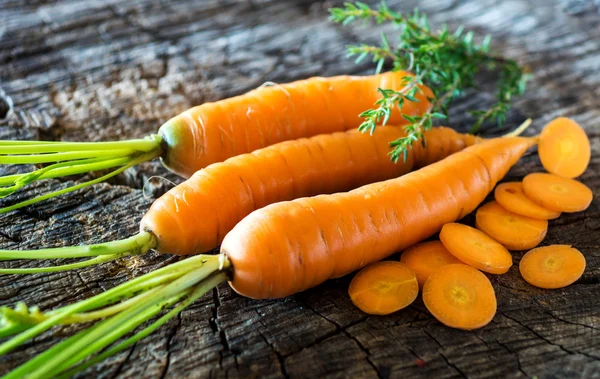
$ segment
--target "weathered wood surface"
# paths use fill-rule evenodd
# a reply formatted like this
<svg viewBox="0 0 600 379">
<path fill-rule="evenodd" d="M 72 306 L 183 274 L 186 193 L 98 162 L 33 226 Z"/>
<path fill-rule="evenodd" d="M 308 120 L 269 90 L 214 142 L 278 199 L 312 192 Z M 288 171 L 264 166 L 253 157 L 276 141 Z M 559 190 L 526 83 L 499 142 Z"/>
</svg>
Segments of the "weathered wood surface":
<svg viewBox="0 0 600 379">
<path fill-rule="evenodd" d="M 327 20 L 328 2 L 259 0 L 147 1 L 45 1 L 3 0 L 0 7 L 0 138 L 86 140 L 104 140 L 140 137 L 155 131 L 162 122 L 192 105 L 241 93 L 269 80 L 279 82 L 315 75 L 367 72 L 367 66 L 357 66 L 343 57 L 346 43 L 377 37 L 379 28 L 353 29 L 331 25 Z M 254 301 L 238 296 L 224 285 L 203 298 L 153 335 L 82 375 L 126 378 L 149 377 L 405 377 L 600 377 L 600 207 L 597 196 L 589 210 L 552 221 L 545 243 L 573 243 L 587 256 L 588 268 L 576 285 L 550 292 L 531 287 L 521 279 L 516 265 L 505 275 L 491 278 L 499 300 L 498 313 L 490 325 L 472 333 L 445 328 L 430 316 L 419 299 L 407 309 L 386 317 L 368 317 L 353 307 L 346 293 L 349 277 L 331 281 L 312 290 L 278 301 Z M 581 179 L 598 194 L 600 190 L 600 7 L 598 1 L 437 1 L 418 3 L 436 25 L 447 21 L 452 27 L 462 23 L 482 34 L 491 33 L 495 38 L 494 47 L 530 66 L 534 75 L 527 96 L 518 100 L 510 117 L 511 127 L 526 117 L 535 118 L 535 130 L 557 115 L 571 116 L 587 129 L 593 146 L 592 164 Z M 105 241 L 128 236 L 137 231 L 137 223 L 155 196 L 170 185 L 154 179 L 141 190 L 152 174 L 178 181 L 156 162 L 145 164 L 110 182 L 0 217 L 0 248 L 21 249 Z M 8 306 L 21 301 L 48 309 L 85 298 L 174 259 L 152 254 L 68 273 L 0 277 L 0 304 Z M 69 328 L 48 333 L 0 360 L 0 373 L 5 372 L 67 335 Z M 489 104 L 490 96 L 468 97 L 459 101 L 451 124 L 459 128 L 469 124 L 463 110 Z M 528 172 L 542 169 L 535 155 L 529 155 L 506 178 L 519 179 Z M 18 195 L 18 199 L 67 184 L 56 179 L 35 185 Z M 417 1 L 390 1 L 402 10 L 413 9 Z M 2 167 L 2 174 L 18 169 Z M 523 254 L 514 253 L 516 263 Z"/>
</svg>

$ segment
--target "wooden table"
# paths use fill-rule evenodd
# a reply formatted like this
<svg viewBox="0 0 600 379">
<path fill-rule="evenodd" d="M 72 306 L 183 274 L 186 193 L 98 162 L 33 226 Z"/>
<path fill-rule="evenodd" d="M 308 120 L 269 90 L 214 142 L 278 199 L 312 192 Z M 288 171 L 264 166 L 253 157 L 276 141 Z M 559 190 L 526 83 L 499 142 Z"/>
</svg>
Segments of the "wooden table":
<svg viewBox="0 0 600 379">
<path fill-rule="evenodd" d="M 0 138 L 94 141 L 141 137 L 154 132 L 163 121 L 195 104 L 239 94 L 268 81 L 283 82 L 310 76 L 371 72 L 368 64 L 357 66 L 343 55 L 347 43 L 378 38 L 380 28 L 344 28 L 327 22 L 328 2 L 259 0 L 139 1 L 113 0 L 83 1 L 3 0 L 0 10 Z M 338 279 L 280 301 L 255 301 L 240 297 L 224 285 L 200 300 L 158 331 L 126 351 L 87 371 L 85 376 L 130 378 L 147 377 L 427 377 L 600 377 L 600 206 L 597 198 L 586 212 L 563 216 L 552 222 L 544 244 L 573 244 L 585 254 L 588 266 L 578 283 L 553 292 L 532 288 L 521 279 L 516 264 L 507 275 L 491 277 L 498 299 L 498 312 L 491 325 L 471 333 L 447 328 L 431 318 L 420 299 L 409 308 L 386 317 L 369 317 L 353 307 L 346 293 L 349 278 Z M 526 96 L 517 100 L 506 126 L 513 128 L 526 117 L 534 118 L 534 131 L 559 114 L 572 117 L 587 129 L 593 147 L 592 163 L 581 179 L 598 194 L 600 189 L 600 9 L 597 1 L 461 1 L 443 0 L 422 2 L 397 0 L 389 4 L 407 11 L 417 5 L 431 16 L 432 25 L 448 22 L 453 29 L 461 22 L 481 35 L 493 34 L 493 48 L 530 66 L 534 77 Z M 133 169 L 111 181 L 0 217 L 0 248 L 19 249 L 69 245 L 112 240 L 136 234 L 139 220 L 155 197 L 171 185 L 150 176 L 157 175 L 178 182 L 155 161 Z M 49 309 L 89 297 L 175 259 L 149 254 L 67 273 L 0 277 L 0 304 L 13 306 L 18 300 Z M 68 328 L 47 333 L 0 360 L 0 372 L 5 372 L 69 334 Z M 468 96 L 457 102 L 450 125 L 464 130 L 471 123 L 464 110 L 490 105 L 491 95 Z M 507 181 L 542 168 L 535 154 L 530 154 L 508 174 Z M 16 196 L 20 199 L 65 186 L 71 182 L 52 180 L 33 185 Z M 482 75 L 482 88 L 490 88 L 490 75 Z M 2 167 L 2 174 L 16 171 L 16 167 Z M 5 267 L 32 264 L 12 262 Z M 517 264 L 523 253 L 514 253 Z M 4 206 L 15 199 L 3 199 Z"/>
</svg>

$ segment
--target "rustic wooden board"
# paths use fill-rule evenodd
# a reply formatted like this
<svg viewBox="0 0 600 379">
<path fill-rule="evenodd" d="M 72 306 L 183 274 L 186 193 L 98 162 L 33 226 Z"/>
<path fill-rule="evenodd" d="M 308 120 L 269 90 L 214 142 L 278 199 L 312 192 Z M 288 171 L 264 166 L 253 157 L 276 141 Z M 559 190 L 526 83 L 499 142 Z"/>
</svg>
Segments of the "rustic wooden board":
<svg viewBox="0 0 600 379">
<path fill-rule="evenodd" d="M 351 29 L 329 24 L 326 9 L 332 2 L 257 0 L 152 1 L 148 0 L 49 1 L 2 0 L 0 4 L 0 138 L 83 140 L 104 140 L 140 137 L 155 131 L 162 122 L 190 106 L 244 92 L 266 81 L 282 82 L 310 76 L 369 72 L 366 65 L 357 66 L 344 57 L 344 46 L 353 41 L 378 38 L 379 28 Z M 492 278 L 500 308 L 491 325 L 472 333 L 445 328 L 429 315 L 420 300 L 405 310 L 386 317 L 368 317 L 353 307 L 346 292 L 350 278 L 338 279 L 284 300 L 258 301 L 242 298 L 223 285 L 193 305 L 153 335 L 83 374 L 106 378 L 169 377 L 405 377 L 600 377 L 600 206 L 597 196 L 589 210 L 552 221 L 545 243 L 573 243 L 586 255 L 588 266 L 583 277 L 573 286 L 554 291 L 537 290 L 523 282 L 515 265 L 507 275 Z M 600 8 L 597 0 L 547 1 L 436 0 L 417 4 L 431 16 L 432 23 L 465 24 L 482 35 L 489 32 L 495 37 L 494 48 L 529 65 L 535 77 L 526 96 L 518 101 L 508 120 L 511 128 L 526 117 L 534 117 L 536 130 L 557 115 L 571 116 L 587 129 L 593 146 L 592 164 L 581 179 L 598 194 L 600 189 Z M 155 196 L 169 188 L 169 184 L 149 177 L 158 175 L 178 181 L 155 161 L 133 169 L 111 181 L 38 205 L 0 216 L 0 248 L 20 249 L 91 243 L 125 237 L 137 232 L 137 223 Z M 0 277 L 0 304 L 8 306 L 21 301 L 48 309 L 83 299 L 176 259 L 152 254 L 68 273 Z M 67 328 L 49 332 L 0 360 L 2 374 L 70 333 Z M 463 129 L 470 123 L 463 110 L 490 104 L 490 96 L 469 96 L 457 102 L 451 125 Z M 531 154 L 509 173 L 507 179 L 520 179 L 529 171 L 542 170 L 536 156 Z M 69 184 L 53 180 L 35 185 L 18 195 L 19 199 Z M 389 1 L 401 10 L 411 10 L 417 1 Z M 24 168 L 2 167 L 2 174 Z M 32 263 L 2 263 L 7 267 Z M 482 76 L 483 88 L 492 80 Z M 514 253 L 516 263 L 523 254 Z"/>
</svg>

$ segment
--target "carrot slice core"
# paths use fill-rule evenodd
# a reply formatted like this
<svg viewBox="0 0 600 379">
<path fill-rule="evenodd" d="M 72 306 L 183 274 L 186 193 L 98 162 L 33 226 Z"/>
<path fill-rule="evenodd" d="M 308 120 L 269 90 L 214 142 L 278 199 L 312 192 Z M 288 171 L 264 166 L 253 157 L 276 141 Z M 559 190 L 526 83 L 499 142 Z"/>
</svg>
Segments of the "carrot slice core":
<svg viewBox="0 0 600 379">
<path fill-rule="evenodd" d="M 519 215 L 509 211 L 500 206 L 496 201 L 491 201 L 478 209 L 476 215 L 476 226 L 480 230 L 502 244 L 506 248 L 512 250 L 524 250 L 533 248 L 539 244 L 545 237 L 548 229 L 548 221 L 535 219 Z"/>
<path fill-rule="evenodd" d="M 435 271 L 441 267 L 450 264 L 459 263 L 463 263 L 448 251 L 440 241 L 429 241 L 416 244 L 404 251 L 401 256 L 400 261 L 408 266 L 415 274 L 421 288 L 429 276 Z"/>
<path fill-rule="evenodd" d="M 531 250 L 524 255 L 519 264 L 519 269 L 522 276 L 527 282 L 536 287 L 548 289 L 561 288 L 570 285 L 579 279 L 585 270 L 586 264 L 585 258 L 580 251 L 568 245 L 551 245 Z"/>
<path fill-rule="evenodd" d="M 523 189 L 527 197 L 539 205 L 550 210 L 558 212 L 576 212 L 585 210 L 590 204 L 593 198 L 593 193 L 586 185 L 576 180 L 546 173 L 532 173 L 523 178 Z"/>
<path fill-rule="evenodd" d="M 410 268 L 401 262 L 387 261 L 373 263 L 367 266 L 357 273 L 351 282 L 349 289 L 349 294 L 352 301 L 355 305 L 365 313 L 379 315 L 386 315 L 397 311 L 409 305 L 416 299 L 419 289 L 417 278 Z"/>
<path fill-rule="evenodd" d="M 563 117 L 559 117 L 545 126 L 540 136 L 538 150 L 538 154 L 543 165 L 546 170 L 551 173 L 568 178 L 574 178 L 580 176 L 587 168 L 590 160 L 591 152 L 589 140 L 584 130 L 574 121 L 568 118 Z"/>
<path fill-rule="evenodd" d="M 498 185 L 495 190 L 494 193 L 495 200 L 505 209 L 511 212 L 524 216 L 536 219 L 547 220 L 558 218 L 561 213 L 559 212 L 549 210 L 537 204 L 527 197 L 524 193 L 522 183 L 518 182 L 507 182 Z"/>
<path fill-rule="evenodd" d="M 507 272 L 512 265 L 512 257 L 506 248 L 496 241 L 484 233 L 476 229 L 466 225 L 455 223 L 450 223 L 443 226 L 439 236 L 441 241 L 451 254 L 452 254 L 461 261 L 479 270 L 494 274 L 502 274 Z"/>
<path fill-rule="evenodd" d="M 487 325 L 492 319 L 496 313 L 497 303 L 494 290 L 489 280 L 484 274 L 472 267 L 462 264 L 450 264 L 440 268 L 429 276 L 423 288 L 423 300 L 427 308 L 437 320 L 450 327 L 468 330 L 476 329 Z"/>
</svg>

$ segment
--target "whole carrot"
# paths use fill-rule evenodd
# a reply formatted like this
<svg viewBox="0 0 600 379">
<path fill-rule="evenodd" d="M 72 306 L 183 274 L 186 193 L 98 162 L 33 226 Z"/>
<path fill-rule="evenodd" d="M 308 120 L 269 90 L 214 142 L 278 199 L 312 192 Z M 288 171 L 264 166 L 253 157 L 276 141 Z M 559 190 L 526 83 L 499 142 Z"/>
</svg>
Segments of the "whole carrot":
<svg viewBox="0 0 600 379">
<path fill-rule="evenodd" d="M 399 178 L 367 185 L 347 193 L 324 195 L 273 204 L 253 212 L 234 227 L 221 244 L 221 252 L 234 266 L 234 274 L 230 284 L 236 292 L 251 298 L 273 298 L 284 297 L 313 287 L 328 279 L 343 276 L 422 240 L 440 230 L 443 225 L 461 218 L 474 210 L 492 190 L 497 183 L 536 140 L 532 138 L 510 137 L 489 140 L 472 146 L 445 159 Z"/>
<path fill-rule="evenodd" d="M 413 75 L 403 71 L 399 71 L 370 76 L 339 76 L 327 78 L 317 77 L 280 85 L 263 86 L 243 95 L 197 106 L 186 111 L 163 124 L 157 133 L 143 140 L 108 142 L 88 142 L 0 141 L 0 164 L 54 163 L 27 173 L 0 177 L 0 197 L 8 196 L 33 181 L 77 174 L 98 170 L 113 169 L 110 173 L 87 182 L 0 209 L 0 214 L 105 180 L 139 163 L 159 157 L 168 169 L 186 178 L 208 165 L 283 141 L 354 129 L 360 124 L 360 113 L 371 106 L 382 96 L 378 89 L 402 90 Z M 386 121 L 391 125 L 400 125 L 408 123 L 402 115 L 411 116 L 421 115 L 429 110 L 432 93 L 426 86 L 420 86 L 414 101 L 406 101 L 401 109 L 395 107 L 382 122 Z"/>
<path fill-rule="evenodd" d="M 130 281 L 89 299 L 45 313 L 22 306 L 15 309 L 2 308 L 4 317 L 8 320 L 0 330 L 4 335 L 20 333 L 0 346 L 0 356 L 55 325 L 105 320 L 61 342 L 8 374 L 6 378 L 17 378 L 27 375 L 38 377 L 69 376 L 127 348 L 159 327 L 194 301 L 223 281 L 228 281 L 234 290 L 243 295 L 254 298 L 276 298 L 290 295 L 317 285 L 330 278 L 339 277 L 379 260 L 436 232 L 445 224 L 456 220 L 474 210 L 525 151 L 537 141 L 531 138 L 510 137 L 490 140 L 470 147 L 443 160 L 401 177 L 365 186 L 351 192 L 305 198 L 273 204 L 253 212 L 234 227 L 225 237 L 219 255 L 199 255 L 162 268 Z M 171 305 L 172 310 L 121 342 L 113 343 Z M 109 346 L 113 346 L 91 359 L 87 358 Z"/>
<path fill-rule="evenodd" d="M 444 127 L 435 128 L 425 133 L 425 145 L 416 144 L 404 162 L 392 163 L 388 156 L 388 142 L 406 134 L 400 127 L 381 127 L 371 136 L 354 130 L 281 143 L 247 154 L 231 158 L 222 163 L 218 163 L 199 171 L 187 181 L 169 191 L 154 203 L 141 221 L 140 231 L 150 231 L 156 237 L 158 251 L 176 254 L 188 254 L 204 252 L 217 247 L 228 232 L 244 217 L 253 211 L 273 203 L 303 197 L 345 191 L 367 184 L 400 176 L 412 170 L 440 160 L 476 142 L 477 138 L 471 135 L 458 133 L 452 129 Z"/>
<path fill-rule="evenodd" d="M 339 76 L 327 78 L 317 77 L 286 84 L 261 87 L 243 95 L 213 103 L 206 103 L 188 110 L 170 120 L 161 127 L 158 133 L 168 146 L 162 160 L 166 167 L 187 178 L 200 169 L 233 156 L 253 151 L 279 142 L 356 128 L 361 123 L 360 113 L 374 104 L 381 97 L 376 88 L 402 89 L 405 85 L 405 79 L 411 75 L 403 70 L 370 76 Z M 390 125 L 407 123 L 402 115 L 420 115 L 427 111 L 430 105 L 427 99 L 433 95 L 425 86 L 417 93 L 418 102 L 406 102 L 401 112 L 396 108 L 389 117 Z"/>
<path fill-rule="evenodd" d="M 424 145 L 417 143 L 405 160 L 395 164 L 388 159 L 388 142 L 405 135 L 401 127 L 380 127 L 372 136 L 353 130 L 280 143 L 212 165 L 198 172 L 188 180 L 172 189 L 155 201 L 142 220 L 140 227 L 141 233 L 126 240 L 109 243 L 102 248 L 97 245 L 71 248 L 67 251 L 54 249 L 27 252 L 0 251 L 0 259 L 23 259 L 29 257 L 74 257 L 103 255 L 88 262 L 78 262 L 76 267 L 117 258 L 128 252 L 135 253 L 153 247 L 162 252 L 185 255 L 205 252 L 216 248 L 231 229 L 248 214 L 271 203 L 319 194 L 345 191 L 367 184 L 400 176 L 416 168 L 432 163 L 475 143 L 479 139 L 471 135 L 458 133 L 450 128 L 443 127 L 435 128 L 425 133 Z M 38 272 L 37 269 L 0 270 L 0 273 Z M 60 268 L 53 267 L 40 270 L 52 271 Z"/>
</svg>

